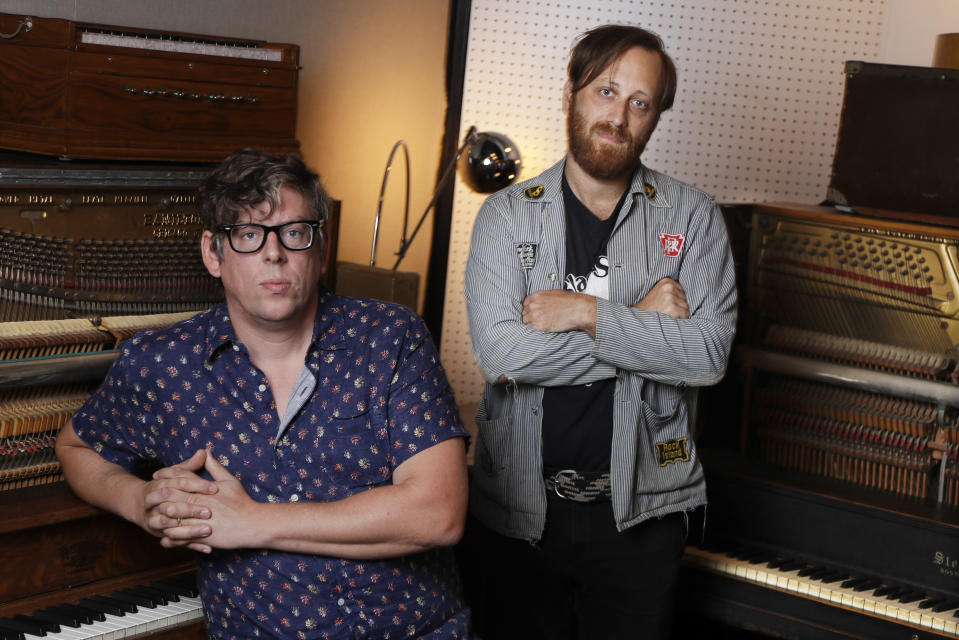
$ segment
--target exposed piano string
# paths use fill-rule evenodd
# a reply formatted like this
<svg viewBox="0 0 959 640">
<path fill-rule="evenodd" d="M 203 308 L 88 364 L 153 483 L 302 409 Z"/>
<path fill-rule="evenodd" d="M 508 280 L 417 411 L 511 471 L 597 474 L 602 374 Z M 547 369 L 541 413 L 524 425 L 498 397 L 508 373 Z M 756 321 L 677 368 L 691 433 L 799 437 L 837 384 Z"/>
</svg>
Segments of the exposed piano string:
<svg viewBox="0 0 959 640">
<path fill-rule="evenodd" d="M 206 271 L 199 256 L 196 240 L 191 238 L 105 239 L 94 240 L 44 236 L 0 229 L 0 321 L 19 322 L 48 318 L 61 318 L 68 314 L 83 315 L 109 315 L 154 314 L 169 311 L 198 310 L 219 297 L 219 285 Z"/>
<path fill-rule="evenodd" d="M 15 489 L 62 480 L 59 463 L 56 458 L 54 448 L 55 439 L 63 425 L 92 393 L 115 355 L 119 342 L 133 336 L 137 331 L 164 327 L 191 316 L 193 311 L 155 315 L 37 321 L 18 323 L 0 323 L 0 491 Z M 44 364 L 60 365 L 67 379 L 76 382 L 20 386 L 28 382 L 18 375 L 4 376 L 3 368 L 18 367 L 25 364 L 38 367 Z M 84 355 L 99 354 L 107 357 L 96 359 L 96 367 L 85 369 L 78 366 Z M 5 386 L 3 380 L 15 381 Z"/>
</svg>

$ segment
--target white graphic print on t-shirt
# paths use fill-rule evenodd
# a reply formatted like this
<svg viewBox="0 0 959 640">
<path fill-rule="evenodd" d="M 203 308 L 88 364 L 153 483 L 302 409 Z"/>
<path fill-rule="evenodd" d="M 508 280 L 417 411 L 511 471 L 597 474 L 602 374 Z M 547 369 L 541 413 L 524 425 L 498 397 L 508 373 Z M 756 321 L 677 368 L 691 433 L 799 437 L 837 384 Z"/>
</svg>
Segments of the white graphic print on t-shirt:
<svg viewBox="0 0 959 640">
<path fill-rule="evenodd" d="M 609 266 L 609 262 L 606 255 L 599 256 L 590 273 L 586 276 L 568 273 L 564 281 L 564 288 L 569 291 L 586 294 L 605 299 L 609 299 L 609 284 L 608 280 Z"/>
</svg>

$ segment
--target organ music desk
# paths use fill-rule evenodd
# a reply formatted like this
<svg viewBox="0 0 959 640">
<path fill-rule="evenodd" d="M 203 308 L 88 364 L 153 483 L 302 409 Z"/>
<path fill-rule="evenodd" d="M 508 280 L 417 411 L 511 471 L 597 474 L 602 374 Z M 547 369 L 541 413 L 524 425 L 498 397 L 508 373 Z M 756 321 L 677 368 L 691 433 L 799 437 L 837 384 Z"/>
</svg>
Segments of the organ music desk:
<svg viewBox="0 0 959 640">
<path fill-rule="evenodd" d="M 681 593 L 684 611 L 769 636 L 792 638 L 959 638 L 959 384 L 959 231 L 954 220 L 887 212 L 843 213 L 824 207 L 774 205 L 755 206 L 751 216 L 747 274 L 740 309 L 743 327 L 725 383 L 727 395 L 742 398 L 721 444 L 701 448 L 710 502 L 702 543 L 688 546 Z"/>
</svg>

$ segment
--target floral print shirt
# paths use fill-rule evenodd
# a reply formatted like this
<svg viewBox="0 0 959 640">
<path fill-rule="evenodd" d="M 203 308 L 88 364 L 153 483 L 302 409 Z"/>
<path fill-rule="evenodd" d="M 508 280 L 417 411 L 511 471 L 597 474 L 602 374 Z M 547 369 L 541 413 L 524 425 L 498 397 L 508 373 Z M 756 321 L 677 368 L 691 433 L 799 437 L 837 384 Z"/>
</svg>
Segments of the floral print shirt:
<svg viewBox="0 0 959 640">
<path fill-rule="evenodd" d="M 434 344 L 422 320 L 405 307 L 389 303 L 342 297 L 323 291 L 303 372 L 290 400 L 291 408 L 281 422 L 267 377 L 250 361 L 246 347 L 235 337 L 225 304 L 215 307 L 166 329 L 141 333 L 126 342 L 101 387 L 72 418 L 76 433 L 105 459 L 129 469 L 145 459 L 168 466 L 189 458 L 197 449 L 206 448 L 239 479 L 252 499 L 264 502 L 333 501 L 391 482 L 393 469 L 413 455 L 448 438 L 467 436 Z M 451 550 L 440 548 L 418 554 L 383 560 L 358 561 L 262 549 L 216 550 L 210 555 L 197 555 L 198 577 L 208 630 L 212 638 L 259 638 L 337 639 L 346 638 L 468 638 L 469 610 L 464 606 Z"/>
</svg>

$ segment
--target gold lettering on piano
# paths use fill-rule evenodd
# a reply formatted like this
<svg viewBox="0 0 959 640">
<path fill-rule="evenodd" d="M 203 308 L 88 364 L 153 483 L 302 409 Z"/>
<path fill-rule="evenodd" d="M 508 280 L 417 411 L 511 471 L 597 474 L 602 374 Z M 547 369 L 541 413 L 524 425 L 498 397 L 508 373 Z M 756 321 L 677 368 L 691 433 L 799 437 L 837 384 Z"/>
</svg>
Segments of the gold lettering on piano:
<svg viewBox="0 0 959 640">
<path fill-rule="evenodd" d="M 934 564 L 939 567 L 939 572 L 944 575 L 955 576 L 959 576 L 959 559 L 954 558 L 937 550 L 934 555 Z"/>
<path fill-rule="evenodd" d="M 959 241 L 949 239 L 940 237 L 917 233 L 880 229 L 865 227 L 858 227 L 859 233 L 864 233 L 917 241 L 930 242 L 936 244 L 959 245 Z"/>
<path fill-rule="evenodd" d="M 4 205 L 15 204 L 19 203 L 19 196 L 16 194 L 0 194 L 0 205 Z"/>
<path fill-rule="evenodd" d="M 119 194 L 114 196 L 113 204 L 144 204 L 148 203 L 148 196 L 145 194 Z"/>
<path fill-rule="evenodd" d="M 181 228 L 174 228 L 167 227 L 163 228 L 158 228 L 153 230 L 153 237 L 158 239 L 173 238 L 187 238 L 194 234 L 189 231 L 189 230 Z"/>
<path fill-rule="evenodd" d="M 171 204 L 193 204 L 195 201 L 195 194 L 172 194 L 168 199 Z"/>
<path fill-rule="evenodd" d="M 198 214 L 191 212 L 149 212 L 144 214 L 144 226 L 151 227 L 167 227 L 197 225 L 202 225 L 202 220 Z"/>
<path fill-rule="evenodd" d="M 28 194 L 26 197 L 26 202 L 29 204 L 54 204 L 54 199 L 53 195 L 49 194 Z"/>
<path fill-rule="evenodd" d="M 106 198 L 101 194 L 81 194 L 81 204 L 103 204 Z"/>
</svg>

